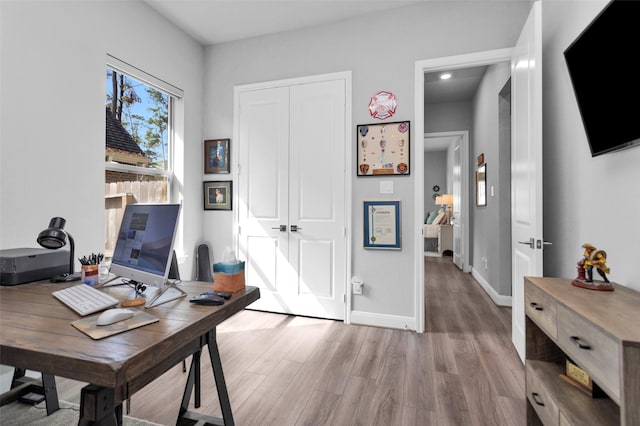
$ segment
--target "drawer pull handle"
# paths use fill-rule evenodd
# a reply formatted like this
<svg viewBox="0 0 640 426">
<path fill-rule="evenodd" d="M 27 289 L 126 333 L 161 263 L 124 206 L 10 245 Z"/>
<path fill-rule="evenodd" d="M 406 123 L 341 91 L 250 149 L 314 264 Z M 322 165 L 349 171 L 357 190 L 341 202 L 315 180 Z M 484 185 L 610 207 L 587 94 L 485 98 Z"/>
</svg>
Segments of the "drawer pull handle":
<svg viewBox="0 0 640 426">
<path fill-rule="evenodd" d="M 535 302 L 531 302 L 530 305 L 533 309 L 540 311 L 543 311 L 543 307 L 539 305 Z"/>
<path fill-rule="evenodd" d="M 539 398 L 539 394 L 535 392 L 532 393 L 532 398 L 537 405 L 541 406 L 545 406 L 545 405 Z"/>
<path fill-rule="evenodd" d="M 570 338 L 573 343 L 579 348 L 581 349 L 590 350 L 591 348 L 591 346 L 582 342 L 579 337 L 575 336 L 571 336 Z"/>
</svg>

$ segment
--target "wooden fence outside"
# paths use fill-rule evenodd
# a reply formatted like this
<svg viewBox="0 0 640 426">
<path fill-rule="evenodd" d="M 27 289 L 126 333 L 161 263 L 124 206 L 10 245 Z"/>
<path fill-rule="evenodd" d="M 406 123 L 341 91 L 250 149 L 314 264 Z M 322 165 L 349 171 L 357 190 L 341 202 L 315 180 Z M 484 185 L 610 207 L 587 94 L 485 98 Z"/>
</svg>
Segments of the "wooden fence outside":
<svg viewBox="0 0 640 426">
<path fill-rule="evenodd" d="M 132 194 L 136 203 L 165 203 L 168 199 L 168 195 L 167 180 L 161 180 L 157 181 L 126 181 L 107 183 L 105 186 L 105 196 L 116 194 Z"/>
<path fill-rule="evenodd" d="M 124 211 L 127 204 L 138 203 L 165 203 L 168 199 L 167 181 L 130 181 L 106 183 L 105 188 L 105 255 L 108 259 L 112 257 Z"/>
</svg>

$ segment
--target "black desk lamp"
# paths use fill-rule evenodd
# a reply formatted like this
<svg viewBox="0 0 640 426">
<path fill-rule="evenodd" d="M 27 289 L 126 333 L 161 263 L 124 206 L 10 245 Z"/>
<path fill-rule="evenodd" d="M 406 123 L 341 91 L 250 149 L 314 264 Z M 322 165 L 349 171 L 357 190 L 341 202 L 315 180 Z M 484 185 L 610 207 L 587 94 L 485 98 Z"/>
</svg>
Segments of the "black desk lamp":
<svg viewBox="0 0 640 426">
<path fill-rule="evenodd" d="M 37 242 L 43 247 L 50 249 L 57 249 L 64 246 L 68 237 L 70 244 L 70 259 L 69 272 L 64 274 L 58 275 L 51 278 L 51 282 L 67 282 L 79 280 L 81 277 L 79 273 L 74 273 L 74 253 L 75 245 L 74 240 L 71 235 L 63 229 L 66 223 L 66 219 L 59 217 L 54 217 L 51 220 L 47 229 L 43 231 L 38 235 Z"/>
</svg>

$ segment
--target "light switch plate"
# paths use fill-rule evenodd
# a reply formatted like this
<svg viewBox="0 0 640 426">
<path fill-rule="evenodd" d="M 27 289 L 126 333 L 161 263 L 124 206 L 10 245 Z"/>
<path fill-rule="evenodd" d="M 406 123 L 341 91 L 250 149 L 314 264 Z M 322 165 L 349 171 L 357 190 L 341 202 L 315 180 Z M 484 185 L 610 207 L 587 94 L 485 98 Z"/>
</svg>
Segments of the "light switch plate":
<svg viewBox="0 0 640 426">
<path fill-rule="evenodd" d="M 380 184 L 380 193 L 383 194 L 393 194 L 394 192 L 394 188 L 393 181 L 381 181 Z"/>
</svg>

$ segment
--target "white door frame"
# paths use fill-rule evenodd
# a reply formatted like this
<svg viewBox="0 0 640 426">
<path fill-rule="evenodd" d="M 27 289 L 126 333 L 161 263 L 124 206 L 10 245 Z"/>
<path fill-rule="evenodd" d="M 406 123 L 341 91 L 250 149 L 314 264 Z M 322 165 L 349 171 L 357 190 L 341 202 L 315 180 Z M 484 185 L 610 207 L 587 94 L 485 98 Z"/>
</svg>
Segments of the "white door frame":
<svg viewBox="0 0 640 426">
<path fill-rule="evenodd" d="M 345 83 L 345 150 L 344 154 L 345 162 L 344 166 L 345 180 L 344 206 L 345 216 L 344 220 L 345 226 L 344 232 L 347 256 L 346 260 L 344 281 L 345 307 L 344 323 L 351 324 L 352 298 L 350 287 L 350 281 L 352 266 L 352 236 L 350 231 L 352 227 L 352 190 L 353 156 L 351 147 L 353 142 L 352 127 L 352 72 L 348 71 L 338 72 L 264 82 L 252 83 L 234 86 L 233 141 L 239 141 L 240 133 L 239 127 L 240 107 L 240 93 L 246 91 L 295 85 L 342 79 Z M 232 167 L 232 176 L 236 183 L 242 173 L 238 161 L 238 143 L 232 143 L 230 156 L 235 163 Z M 239 209 L 236 208 L 233 217 L 233 242 L 236 255 L 238 257 L 239 245 Z M 234 200 L 239 200 L 239 185 L 235 184 L 232 188 Z"/>
<path fill-rule="evenodd" d="M 458 137 L 461 142 L 461 195 L 462 203 L 460 208 L 462 220 L 460 243 L 461 247 L 463 267 L 463 272 L 471 272 L 469 254 L 469 197 L 469 169 L 468 165 L 469 157 L 469 131 L 465 130 L 457 131 L 425 133 L 422 142 L 422 147 L 418 145 L 417 150 L 421 149 L 424 155 L 424 145 L 428 143 L 424 140 L 429 138 L 450 137 Z M 424 194 L 424 177 L 422 177 L 423 187 L 422 193 Z M 424 164 L 421 171 L 424 176 Z M 450 190 L 447 186 L 446 191 Z M 454 220 L 459 218 L 454 217 Z"/>
<path fill-rule="evenodd" d="M 424 73 L 429 72 L 487 65 L 503 62 L 511 62 L 512 48 L 505 48 L 460 55 L 416 61 L 414 74 L 415 78 L 414 92 L 415 96 L 415 115 L 414 119 L 415 125 L 415 134 L 424 136 Z M 416 332 L 423 333 L 425 328 L 425 309 L 423 240 L 422 233 L 414 232 L 414 251 L 415 255 L 414 264 L 415 299 L 416 325 Z M 414 164 L 413 168 L 415 172 L 414 201 L 416 228 L 421 230 L 424 205 L 424 155 L 414 155 Z M 466 247 L 468 248 L 468 227 L 467 225 L 466 239 Z"/>
</svg>

